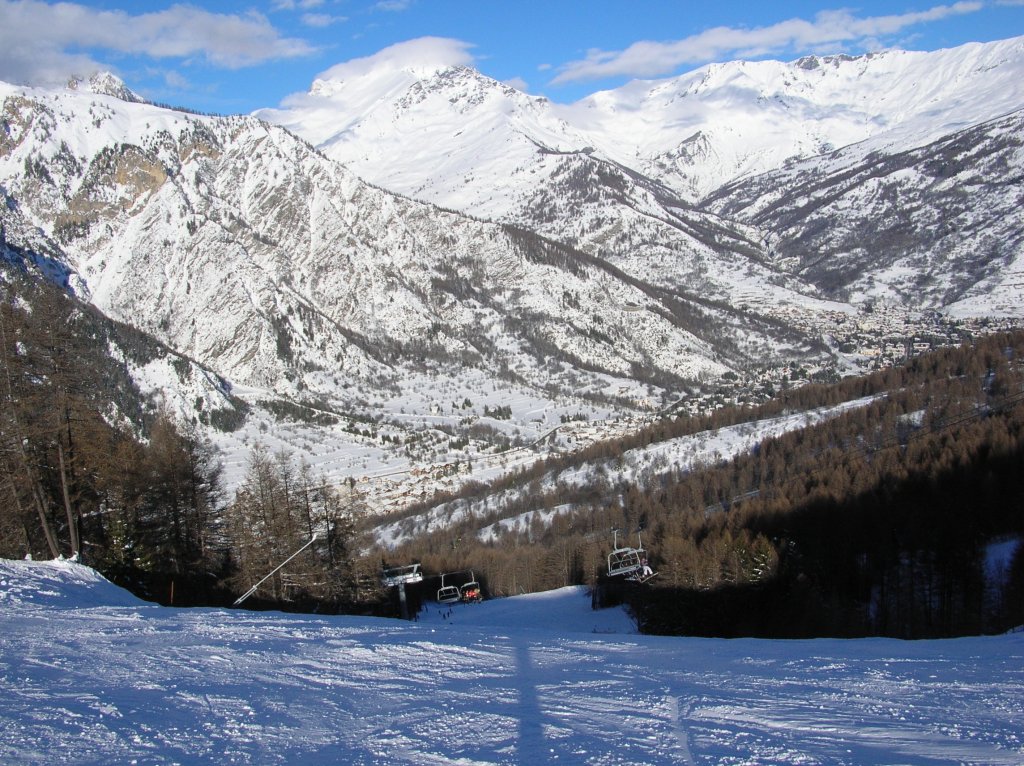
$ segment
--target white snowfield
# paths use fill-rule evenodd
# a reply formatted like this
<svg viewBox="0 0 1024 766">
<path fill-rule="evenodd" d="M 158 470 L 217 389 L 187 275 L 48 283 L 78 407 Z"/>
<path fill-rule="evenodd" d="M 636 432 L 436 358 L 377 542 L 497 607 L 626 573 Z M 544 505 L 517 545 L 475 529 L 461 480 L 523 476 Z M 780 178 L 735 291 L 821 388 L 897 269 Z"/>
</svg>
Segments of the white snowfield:
<svg viewBox="0 0 1024 766">
<path fill-rule="evenodd" d="M 414 621 L 158 607 L 137 600 L 85 567 L 67 562 L 0 562 L 0 764 L 592 764 L 1019 764 L 1024 762 L 1024 634 L 909 643 L 890 640 L 814 641 L 708 640 L 638 636 L 621 610 L 593 612 L 585 592 L 574 588 L 441 610 L 434 605 Z"/>
</svg>

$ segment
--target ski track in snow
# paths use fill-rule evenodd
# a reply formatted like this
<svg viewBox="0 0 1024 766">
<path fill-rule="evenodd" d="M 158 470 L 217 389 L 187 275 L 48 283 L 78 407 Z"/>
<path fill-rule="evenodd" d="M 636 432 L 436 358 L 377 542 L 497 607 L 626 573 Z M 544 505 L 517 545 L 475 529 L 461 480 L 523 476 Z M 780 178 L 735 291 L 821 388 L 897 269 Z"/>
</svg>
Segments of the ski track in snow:
<svg viewBox="0 0 1024 766">
<path fill-rule="evenodd" d="M 78 564 L 0 561 L 0 762 L 6 764 L 338 764 L 762 764 L 1023 763 L 1024 751 L 1024 634 L 939 641 L 855 640 L 776 641 L 669 638 L 637 635 L 621 610 L 592 611 L 586 594 L 578 588 L 443 609 L 429 605 L 416 622 L 204 609 L 170 609 L 139 602 Z"/>
</svg>

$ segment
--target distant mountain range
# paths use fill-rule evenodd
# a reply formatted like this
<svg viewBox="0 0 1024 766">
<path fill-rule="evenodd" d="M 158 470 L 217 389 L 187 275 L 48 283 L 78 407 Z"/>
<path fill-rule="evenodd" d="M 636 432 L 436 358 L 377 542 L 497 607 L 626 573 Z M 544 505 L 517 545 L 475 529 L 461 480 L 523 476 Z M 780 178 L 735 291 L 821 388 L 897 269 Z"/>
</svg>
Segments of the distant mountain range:
<svg viewBox="0 0 1024 766">
<path fill-rule="evenodd" d="M 336 71 L 284 107 L 249 116 L 209 117 L 145 103 L 110 74 L 51 90 L 0 84 L 0 244 L 6 266 L 53 280 L 101 311 L 154 337 L 171 355 L 132 370 L 140 386 L 190 417 L 219 408 L 240 409 L 221 444 L 236 452 L 259 437 L 321 459 L 319 466 L 335 477 L 428 461 L 474 459 L 533 438 L 570 417 L 599 418 L 663 407 L 723 379 L 793 362 L 822 371 L 842 364 L 830 335 L 836 321 L 882 303 L 903 311 L 933 310 L 951 317 L 1024 319 L 1024 151 L 1024 38 L 929 53 L 904 52 L 711 65 L 675 79 L 633 83 L 566 107 L 527 95 L 464 67 L 383 57 Z"/>
<path fill-rule="evenodd" d="M 307 139 L 369 181 L 403 194 L 484 218 L 511 222 L 617 263 L 628 263 L 646 278 L 680 287 L 706 272 L 712 294 L 737 306 L 736 255 L 755 280 L 782 284 L 802 294 L 858 303 L 879 298 L 919 308 L 947 309 L 959 315 L 1021 314 L 1004 284 L 1020 283 L 1020 219 L 1014 214 L 1020 188 L 1020 111 L 1024 104 L 1024 38 L 927 53 L 896 51 L 860 56 L 806 57 L 790 63 L 771 61 L 713 64 L 674 79 L 636 82 L 565 107 L 525 95 L 463 67 L 413 65 L 393 51 L 378 65 L 339 70 L 337 79 L 317 80 L 306 96 L 292 98 L 286 109 L 260 113 Z"/>
</svg>

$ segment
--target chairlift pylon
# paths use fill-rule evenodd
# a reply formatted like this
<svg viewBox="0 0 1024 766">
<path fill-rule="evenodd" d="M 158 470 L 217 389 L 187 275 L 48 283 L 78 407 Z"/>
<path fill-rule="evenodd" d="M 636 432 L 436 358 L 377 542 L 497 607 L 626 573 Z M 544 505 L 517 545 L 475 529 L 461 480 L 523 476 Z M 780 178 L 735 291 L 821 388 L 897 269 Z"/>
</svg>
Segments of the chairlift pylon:
<svg viewBox="0 0 1024 766">
<path fill-rule="evenodd" d="M 389 567 L 384 567 L 382 571 L 382 578 L 383 584 L 387 587 L 395 587 L 399 585 L 420 583 L 423 579 L 423 575 L 419 563 L 414 563 L 409 565 Z"/>
</svg>

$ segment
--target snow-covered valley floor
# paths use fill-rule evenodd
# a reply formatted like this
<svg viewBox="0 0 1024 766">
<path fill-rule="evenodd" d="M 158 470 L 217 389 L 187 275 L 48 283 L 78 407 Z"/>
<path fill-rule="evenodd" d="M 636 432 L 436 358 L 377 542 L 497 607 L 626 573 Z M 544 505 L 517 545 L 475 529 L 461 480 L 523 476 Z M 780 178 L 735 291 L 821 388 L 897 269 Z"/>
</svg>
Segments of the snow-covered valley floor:
<svg viewBox="0 0 1024 766">
<path fill-rule="evenodd" d="M 84 567 L 67 562 L 0 562 L 0 763 L 7 764 L 635 764 L 903 764 L 936 763 L 1019 764 L 1024 763 L 1024 634 L 937 641 L 854 640 L 772 641 L 665 638 L 637 635 L 621 610 L 592 612 L 587 594 L 576 588 L 441 610 L 433 604 L 413 623 L 382 619 L 304 616 L 209 609 L 171 609 L 140 602 Z"/>
</svg>

